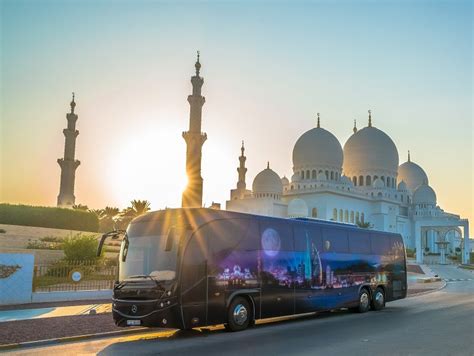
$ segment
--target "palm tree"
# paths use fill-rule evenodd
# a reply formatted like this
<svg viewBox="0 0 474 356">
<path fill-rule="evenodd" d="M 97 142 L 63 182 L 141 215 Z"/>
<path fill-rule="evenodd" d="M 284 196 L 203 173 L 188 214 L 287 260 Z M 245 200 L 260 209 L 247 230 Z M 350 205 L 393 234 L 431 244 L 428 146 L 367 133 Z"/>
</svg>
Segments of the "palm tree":
<svg viewBox="0 0 474 356">
<path fill-rule="evenodd" d="M 114 207 L 112 207 L 106 206 L 103 210 L 105 217 L 112 219 L 113 219 L 118 215 L 120 211 L 118 208 Z"/>
<path fill-rule="evenodd" d="M 77 210 L 83 210 L 87 211 L 88 210 L 88 206 L 87 205 L 77 204 L 78 205 L 74 205 L 73 204 L 72 209 Z"/>
<path fill-rule="evenodd" d="M 89 209 L 88 211 L 96 215 L 99 220 L 101 220 L 106 217 L 104 213 L 104 209 Z"/>
<path fill-rule="evenodd" d="M 362 228 L 369 229 L 373 227 L 370 223 L 371 222 L 365 222 L 357 221 L 356 224 L 359 228 Z"/>
<path fill-rule="evenodd" d="M 122 216 L 126 217 L 130 217 L 133 218 L 144 214 L 148 211 L 150 210 L 150 202 L 146 200 L 132 200 L 131 202 L 131 206 L 126 208 L 122 213 Z"/>
</svg>

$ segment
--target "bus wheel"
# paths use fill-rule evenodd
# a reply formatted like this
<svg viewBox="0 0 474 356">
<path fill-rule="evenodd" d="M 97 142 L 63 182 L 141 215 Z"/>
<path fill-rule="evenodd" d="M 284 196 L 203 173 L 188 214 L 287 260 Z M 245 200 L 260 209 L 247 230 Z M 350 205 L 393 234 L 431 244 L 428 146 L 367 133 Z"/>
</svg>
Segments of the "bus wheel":
<svg viewBox="0 0 474 356">
<path fill-rule="evenodd" d="M 251 318 L 251 311 L 250 306 L 248 302 L 245 298 L 237 297 L 233 299 L 228 308 L 227 320 L 226 329 L 230 331 L 238 331 L 246 329 L 249 326 Z"/>
<path fill-rule="evenodd" d="M 370 297 L 369 293 L 367 289 L 364 288 L 360 290 L 359 295 L 359 305 L 356 309 L 359 313 L 363 313 L 367 312 L 370 308 Z"/>
<path fill-rule="evenodd" d="M 378 287 L 375 292 L 373 296 L 372 303 L 372 308 L 377 311 L 383 309 L 385 305 L 385 297 L 384 292 L 382 288 Z"/>
</svg>

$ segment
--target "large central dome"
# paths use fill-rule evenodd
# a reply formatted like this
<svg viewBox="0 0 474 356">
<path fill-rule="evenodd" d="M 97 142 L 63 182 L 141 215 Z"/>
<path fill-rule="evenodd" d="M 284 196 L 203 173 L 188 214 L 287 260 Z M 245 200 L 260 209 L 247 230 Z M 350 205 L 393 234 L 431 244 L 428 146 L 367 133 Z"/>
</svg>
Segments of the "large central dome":
<svg viewBox="0 0 474 356">
<path fill-rule="evenodd" d="M 341 145 L 335 136 L 332 133 L 318 126 L 304 133 L 297 141 L 293 150 L 293 168 L 295 172 L 301 169 L 311 168 L 320 169 L 326 168 L 333 169 L 340 171 L 342 167 L 343 159 L 343 153 Z"/>
<path fill-rule="evenodd" d="M 382 131 L 372 126 L 368 126 L 354 133 L 348 140 L 344 146 L 344 167 L 343 165 L 344 174 L 350 176 L 348 177 L 369 174 L 383 174 L 395 177 L 397 176 L 399 158 L 397 149 L 394 143 L 390 137 Z"/>
</svg>

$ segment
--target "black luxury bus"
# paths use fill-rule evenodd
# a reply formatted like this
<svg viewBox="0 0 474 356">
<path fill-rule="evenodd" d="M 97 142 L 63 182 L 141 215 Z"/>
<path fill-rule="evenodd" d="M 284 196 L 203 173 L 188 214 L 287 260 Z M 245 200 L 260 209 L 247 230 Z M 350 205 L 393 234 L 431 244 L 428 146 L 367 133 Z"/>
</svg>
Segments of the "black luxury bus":
<svg viewBox="0 0 474 356">
<path fill-rule="evenodd" d="M 342 308 L 349 308 L 359 312 L 382 309 L 386 302 L 406 297 L 407 289 L 405 250 L 402 237 L 398 234 L 362 229 L 352 225 L 305 218 L 284 219 L 200 208 L 192 209 L 171 209 L 148 213 L 133 220 L 128 227 L 123 240 L 120 253 L 119 277 L 114 286 L 113 299 L 113 317 L 118 326 L 142 325 L 189 329 L 194 327 L 224 323 L 227 329 L 234 331 L 245 329 L 258 319 Z M 117 237 L 116 233 L 104 234 L 100 247 L 108 236 Z"/>
</svg>

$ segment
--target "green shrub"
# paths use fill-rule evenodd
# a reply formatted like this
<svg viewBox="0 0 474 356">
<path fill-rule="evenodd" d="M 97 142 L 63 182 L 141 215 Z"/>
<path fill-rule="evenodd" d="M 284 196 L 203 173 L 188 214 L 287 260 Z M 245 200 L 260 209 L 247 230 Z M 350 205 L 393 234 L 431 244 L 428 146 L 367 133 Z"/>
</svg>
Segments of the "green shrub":
<svg viewBox="0 0 474 356">
<path fill-rule="evenodd" d="M 96 256 L 97 251 L 98 243 L 97 239 L 95 235 L 84 235 L 80 233 L 68 238 L 63 241 L 63 248 L 65 256 L 65 260 L 70 261 L 93 261 L 101 258 Z"/>
<path fill-rule="evenodd" d="M 415 257 L 415 255 L 416 251 L 414 249 L 406 248 L 406 253 L 407 257 Z"/>
<path fill-rule="evenodd" d="M 63 229 L 97 232 L 99 227 L 99 222 L 97 217 L 94 213 L 86 211 L 51 207 L 43 207 L 20 205 L 0 204 L 0 223 L 5 224 Z"/>
</svg>

